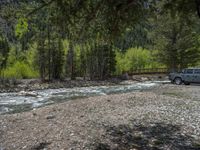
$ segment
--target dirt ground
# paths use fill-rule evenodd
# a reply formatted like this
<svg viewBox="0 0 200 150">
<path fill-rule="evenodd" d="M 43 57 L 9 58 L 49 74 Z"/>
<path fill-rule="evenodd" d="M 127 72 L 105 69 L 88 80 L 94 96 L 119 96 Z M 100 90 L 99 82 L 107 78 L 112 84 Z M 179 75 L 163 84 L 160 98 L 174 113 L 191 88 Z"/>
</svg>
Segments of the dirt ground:
<svg viewBox="0 0 200 150">
<path fill-rule="evenodd" d="M 179 86 L 168 84 L 166 84 L 148 91 L 94 97 L 69 101 L 64 103 L 48 106 L 31 111 L 18 114 L 6 115 L 0 115 L 0 150 L 144 150 L 200 150 L 200 86 L 195 85 L 187 86 Z"/>
</svg>

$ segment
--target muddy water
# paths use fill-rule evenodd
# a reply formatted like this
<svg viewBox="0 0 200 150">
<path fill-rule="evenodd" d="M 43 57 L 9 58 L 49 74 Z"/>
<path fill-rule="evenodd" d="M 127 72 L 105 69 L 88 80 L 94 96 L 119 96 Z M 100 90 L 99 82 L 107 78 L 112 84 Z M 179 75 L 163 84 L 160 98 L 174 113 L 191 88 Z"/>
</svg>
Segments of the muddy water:
<svg viewBox="0 0 200 150">
<path fill-rule="evenodd" d="M 163 83 L 164 82 L 158 82 L 154 81 L 154 82 L 131 83 L 128 82 L 126 83 L 114 86 L 103 86 L 89 87 L 73 88 L 51 89 L 43 90 L 28 92 L 24 92 L 24 91 L 17 93 L 0 93 L 0 114 L 13 113 L 17 113 L 34 109 L 40 107 L 52 104 L 58 103 L 79 98 L 95 96 L 106 95 L 111 94 L 124 93 L 138 91 L 150 89 Z"/>
</svg>

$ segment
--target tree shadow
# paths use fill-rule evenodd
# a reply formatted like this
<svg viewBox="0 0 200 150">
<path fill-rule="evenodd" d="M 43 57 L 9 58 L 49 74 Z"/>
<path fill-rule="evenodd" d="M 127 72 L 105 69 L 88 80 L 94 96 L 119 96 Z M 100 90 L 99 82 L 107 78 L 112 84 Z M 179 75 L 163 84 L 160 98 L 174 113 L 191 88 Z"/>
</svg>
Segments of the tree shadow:
<svg viewBox="0 0 200 150">
<path fill-rule="evenodd" d="M 195 144 L 195 139 L 188 135 L 185 135 L 181 133 L 180 126 L 170 125 L 172 124 L 156 123 L 151 123 L 147 125 L 149 126 L 139 124 L 130 126 L 130 125 L 108 126 L 105 127 L 106 133 L 107 134 L 103 136 L 103 140 L 101 142 L 95 144 L 94 149 L 97 150 L 131 150 L 129 149 L 138 150 L 191 150 L 200 150 L 200 145 L 196 143 Z"/>
<path fill-rule="evenodd" d="M 50 143 L 46 142 L 43 142 L 39 143 L 31 148 L 31 150 L 43 150 L 48 148 L 46 147 L 52 143 Z"/>
</svg>

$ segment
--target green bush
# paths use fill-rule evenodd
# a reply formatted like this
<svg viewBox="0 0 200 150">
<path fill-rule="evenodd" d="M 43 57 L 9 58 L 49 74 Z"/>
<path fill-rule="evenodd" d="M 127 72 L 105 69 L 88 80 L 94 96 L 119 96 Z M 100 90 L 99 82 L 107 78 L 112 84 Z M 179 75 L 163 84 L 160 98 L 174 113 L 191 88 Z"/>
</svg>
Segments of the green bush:
<svg viewBox="0 0 200 150">
<path fill-rule="evenodd" d="M 38 72 L 33 69 L 26 63 L 22 61 L 17 61 L 16 63 L 11 66 L 10 66 L 3 71 L 4 73 L 4 77 L 9 78 L 25 79 L 32 78 L 37 78 L 39 76 Z"/>
<path fill-rule="evenodd" d="M 153 68 L 157 68 L 164 67 L 164 66 L 156 61 L 155 60 L 153 52 L 155 52 L 146 49 L 138 48 L 131 48 L 127 50 L 126 53 L 118 52 L 116 54 L 116 60 L 117 62 L 116 71 L 117 69 L 116 73 L 119 74 L 123 73 L 124 72 L 130 72 L 134 70 L 141 69 Z"/>
</svg>

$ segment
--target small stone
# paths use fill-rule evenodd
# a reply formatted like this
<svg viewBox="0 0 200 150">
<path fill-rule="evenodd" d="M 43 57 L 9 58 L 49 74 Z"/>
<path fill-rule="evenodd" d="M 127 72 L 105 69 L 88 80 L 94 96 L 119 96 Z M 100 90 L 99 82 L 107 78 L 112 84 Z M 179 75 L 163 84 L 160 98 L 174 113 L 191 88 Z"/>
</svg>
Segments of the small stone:
<svg viewBox="0 0 200 150">
<path fill-rule="evenodd" d="M 70 136 L 74 136 L 74 133 L 71 133 Z"/>
<path fill-rule="evenodd" d="M 57 116 L 51 115 L 50 115 L 45 118 L 49 120 L 52 119 L 53 119 Z"/>
</svg>

